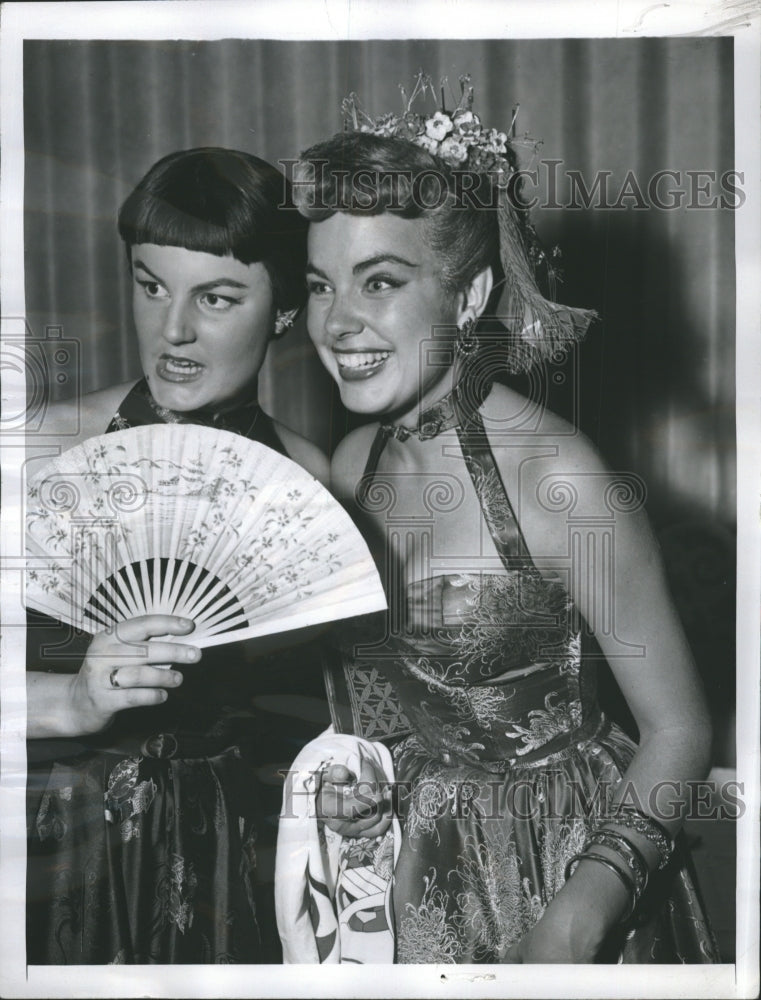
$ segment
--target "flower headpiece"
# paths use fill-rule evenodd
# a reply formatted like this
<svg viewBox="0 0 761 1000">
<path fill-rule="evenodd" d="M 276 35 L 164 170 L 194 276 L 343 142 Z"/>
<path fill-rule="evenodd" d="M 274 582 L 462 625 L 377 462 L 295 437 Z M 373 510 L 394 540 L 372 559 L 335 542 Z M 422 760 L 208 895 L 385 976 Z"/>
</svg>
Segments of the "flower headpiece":
<svg viewBox="0 0 761 1000">
<path fill-rule="evenodd" d="M 430 114 L 413 110 L 413 103 L 429 95 L 436 103 L 437 97 L 431 78 L 420 71 L 410 94 L 400 85 L 403 103 L 401 114 L 387 113 L 374 118 L 363 111 L 356 93 L 351 93 L 342 103 L 345 131 L 356 131 L 407 141 L 427 151 L 453 171 L 466 171 L 489 175 L 499 192 L 498 211 L 501 261 L 511 308 L 520 318 L 511 367 L 514 371 L 527 370 L 536 363 L 555 357 L 572 343 L 582 338 L 596 314 L 591 311 L 557 304 L 544 297 L 537 286 L 536 274 L 544 269 L 552 295 L 559 276 L 556 264 L 561 252 L 556 246 L 549 254 L 544 250 L 525 209 L 515 203 L 515 192 L 511 189 L 510 178 L 517 170 L 517 152 L 520 147 L 536 152 L 541 143 L 526 134 L 516 138 L 515 127 L 519 105 L 513 109 L 511 122 L 507 132 L 485 127 L 473 109 L 474 91 L 469 74 L 459 77 L 461 96 L 453 112 L 446 109 L 446 78 L 440 82 L 441 107 Z"/>
<path fill-rule="evenodd" d="M 404 87 L 399 85 L 404 105 L 400 114 L 385 114 L 373 119 L 362 109 L 357 95 L 353 92 L 342 103 L 346 129 L 382 136 L 405 139 L 435 155 L 453 168 L 483 173 L 492 173 L 503 184 L 515 169 L 507 148 L 522 145 L 535 151 L 539 144 L 527 135 L 520 139 L 515 137 L 515 125 L 519 106 L 515 106 L 508 133 L 484 127 L 479 116 L 473 111 L 474 91 L 469 74 L 459 77 L 461 96 L 454 111 L 447 111 L 445 94 L 446 78 L 441 83 L 441 109 L 427 115 L 412 109 L 415 101 L 429 94 L 435 101 L 436 97 L 431 78 L 419 71 L 409 98 Z"/>
</svg>

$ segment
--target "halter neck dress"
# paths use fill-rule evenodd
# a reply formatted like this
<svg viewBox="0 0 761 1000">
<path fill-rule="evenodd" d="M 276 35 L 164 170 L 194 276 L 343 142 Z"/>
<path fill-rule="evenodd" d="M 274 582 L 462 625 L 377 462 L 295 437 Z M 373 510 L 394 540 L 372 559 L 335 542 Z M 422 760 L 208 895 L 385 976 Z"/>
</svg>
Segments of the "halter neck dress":
<svg viewBox="0 0 761 1000">
<path fill-rule="evenodd" d="M 182 668 L 184 680 L 163 705 L 120 712 L 105 732 L 91 736 L 30 742 L 27 901 L 27 957 L 29 964 L 278 963 L 282 958 L 274 920 L 274 850 L 281 791 L 278 773 L 328 721 L 300 719 L 303 697 L 313 695 L 312 712 L 317 714 L 323 692 L 318 645 L 292 645 L 286 634 L 281 648 L 267 656 L 255 655 L 241 642 L 206 649 L 199 664 Z M 254 401 L 220 416 L 202 411 L 182 415 L 159 407 L 143 379 L 128 392 L 107 430 L 164 422 L 203 423 L 239 433 L 288 455 L 270 418 Z M 91 637 L 73 641 L 67 629 L 50 621 L 28 632 L 30 669 L 40 669 L 39 649 L 62 643 L 52 669 L 77 672 Z"/>
<path fill-rule="evenodd" d="M 351 624 L 343 639 L 343 670 L 334 675 L 331 687 L 335 725 L 365 737 L 393 744 L 397 808 L 403 823 L 403 843 L 394 876 L 397 963 L 489 963 L 502 961 L 508 949 L 533 927 L 564 882 L 565 863 L 581 849 L 608 792 L 618 783 L 633 755 L 636 745 L 603 714 L 597 700 L 595 663 L 582 655 L 582 621 L 560 579 L 545 579 L 535 567 L 496 464 L 479 411 L 443 425 L 454 426 L 483 518 L 501 560 L 502 572 L 435 575 L 403 585 L 402 600 L 389 600 L 399 619 Z M 610 934 L 599 962 L 661 963 L 718 961 L 715 944 L 691 875 L 689 860 L 681 839 L 667 868 L 653 877 L 633 919 Z M 378 429 L 356 497 L 365 512 L 379 503 L 378 463 L 394 428 Z"/>
</svg>

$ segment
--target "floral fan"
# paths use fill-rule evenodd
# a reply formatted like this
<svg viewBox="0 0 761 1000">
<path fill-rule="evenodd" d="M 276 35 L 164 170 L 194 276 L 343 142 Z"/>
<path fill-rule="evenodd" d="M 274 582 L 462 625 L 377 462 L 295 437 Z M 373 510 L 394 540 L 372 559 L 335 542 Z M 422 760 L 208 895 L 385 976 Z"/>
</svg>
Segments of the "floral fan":
<svg viewBox="0 0 761 1000">
<path fill-rule="evenodd" d="M 378 574 L 362 537 L 341 505 L 304 469 L 266 446 L 226 431 L 189 424 L 142 426 L 92 438 L 53 460 L 35 475 L 28 484 L 26 605 L 88 632 L 98 632 L 128 618 L 151 613 L 175 614 L 196 622 L 192 643 L 209 646 L 377 611 L 387 606 Z"/>
</svg>

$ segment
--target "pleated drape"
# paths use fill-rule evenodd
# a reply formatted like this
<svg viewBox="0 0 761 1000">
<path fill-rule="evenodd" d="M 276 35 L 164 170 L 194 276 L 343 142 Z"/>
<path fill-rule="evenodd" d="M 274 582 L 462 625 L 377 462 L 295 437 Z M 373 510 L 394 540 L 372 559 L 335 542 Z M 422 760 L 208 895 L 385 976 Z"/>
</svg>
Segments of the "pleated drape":
<svg viewBox="0 0 761 1000">
<path fill-rule="evenodd" d="M 720 192 L 721 174 L 744 165 L 733 163 L 732 38 L 655 39 L 303 42 L 232 40 L 210 42 L 26 41 L 24 83 L 26 170 L 26 294 L 29 326 L 38 339 L 52 326 L 80 343 L 80 369 L 60 384 L 51 375 L 50 398 L 103 387 L 139 375 L 124 256 L 114 225 L 119 203 L 153 162 L 175 149 L 215 144 L 249 150 L 271 162 L 290 157 L 341 128 L 340 100 L 354 90 L 370 113 L 401 109 L 400 83 L 408 86 L 420 67 L 437 80 L 445 75 L 456 93 L 459 74 L 472 73 L 478 111 L 486 124 L 507 128 L 514 105 L 521 104 L 516 130 L 542 140 L 536 192 L 545 205 L 534 216 L 541 238 L 563 250 L 565 277 L 559 299 L 599 310 L 601 319 L 550 394 L 550 404 L 579 421 L 615 467 L 642 476 L 673 576 L 692 597 L 682 608 L 705 672 L 731 671 L 734 486 L 734 228 L 731 208 L 702 207 Z M 302 321 L 272 349 L 262 377 L 261 400 L 273 415 L 332 450 L 348 422 L 328 379 L 315 359 Z M 614 208 L 598 204 L 568 206 L 574 191 L 570 173 L 590 188 L 604 171 L 613 203 L 631 170 L 644 191 L 655 173 L 674 171 L 663 187 L 686 191 L 681 205 L 670 210 L 630 197 Z M 709 172 L 696 182 L 689 171 Z"/>
</svg>

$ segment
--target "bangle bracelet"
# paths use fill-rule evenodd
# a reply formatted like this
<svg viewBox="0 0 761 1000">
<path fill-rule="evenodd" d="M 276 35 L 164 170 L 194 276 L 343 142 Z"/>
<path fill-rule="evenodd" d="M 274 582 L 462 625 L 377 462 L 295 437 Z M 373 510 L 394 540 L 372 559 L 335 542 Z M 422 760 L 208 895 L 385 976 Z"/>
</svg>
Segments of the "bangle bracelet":
<svg viewBox="0 0 761 1000">
<path fill-rule="evenodd" d="M 630 816 L 637 817 L 648 824 L 664 838 L 667 842 L 672 843 L 672 839 L 668 831 L 659 820 L 649 814 L 635 808 L 630 803 L 623 803 L 616 806 L 614 815 L 622 813 Z"/>
<path fill-rule="evenodd" d="M 659 855 L 658 871 L 663 869 L 669 861 L 674 848 L 674 843 L 663 826 L 656 820 L 648 815 L 637 810 L 625 808 L 618 808 L 613 812 L 601 818 L 598 829 L 607 824 L 614 824 L 633 830 L 646 838 L 657 848 Z"/>
<path fill-rule="evenodd" d="M 633 882 L 628 877 L 620 868 L 611 861 L 594 852 L 586 851 L 573 856 L 569 861 L 566 867 L 566 881 L 575 873 L 576 867 L 583 860 L 590 860 L 602 865 L 607 868 L 617 876 L 629 894 L 630 905 L 628 910 L 620 919 L 619 923 L 626 923 L 634 913 L 638 900 Z M 572 871 L 569 869 L 574 866 Z"/>
<path fill-rule="evenodd" d="M 649 876 L 648 868 L 642 853 L 626 837 L 619 833 L 605 830 L 597 830 L 590 838 L 586 847 L 598 844 L 615 852 L 627 865 L 634 880 L 637 899 L 641 897 L 647 887 Z"/>
</svg>

